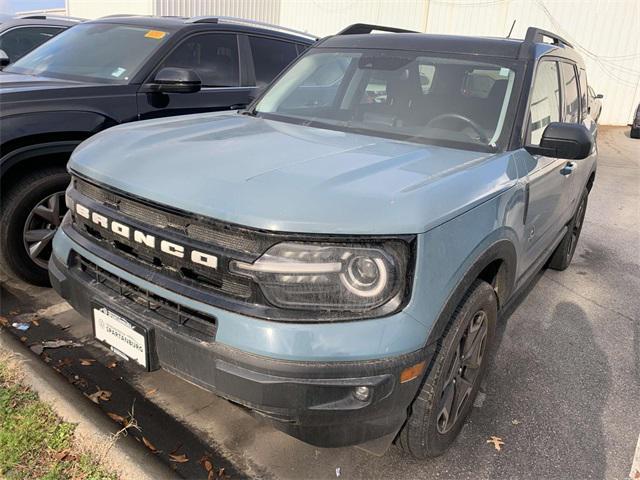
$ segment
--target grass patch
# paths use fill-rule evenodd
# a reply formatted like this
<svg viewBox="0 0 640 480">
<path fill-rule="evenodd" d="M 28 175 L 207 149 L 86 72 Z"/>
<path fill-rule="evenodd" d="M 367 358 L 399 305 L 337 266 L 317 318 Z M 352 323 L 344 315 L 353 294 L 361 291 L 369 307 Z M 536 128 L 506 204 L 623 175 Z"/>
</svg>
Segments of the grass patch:
<svg viewBox="0 0 640 480">
<path fill-rule="evenodd" d="M 75 425 L 62 421 L 55 413 L 50 406 L 40 401 L 36 394 L 20 383 L 19 366 L 6 355 L 1 355 L 0 360 L 0 475 L 8 479 L 28 479 L 39 478 L 49 480 L 67 479 L 74 480 L 116 480 L 118 476 L 107 471 L 96 462 L 90 453 L 78 451 L 74 443 L 74 435 Z"/>
</svg>

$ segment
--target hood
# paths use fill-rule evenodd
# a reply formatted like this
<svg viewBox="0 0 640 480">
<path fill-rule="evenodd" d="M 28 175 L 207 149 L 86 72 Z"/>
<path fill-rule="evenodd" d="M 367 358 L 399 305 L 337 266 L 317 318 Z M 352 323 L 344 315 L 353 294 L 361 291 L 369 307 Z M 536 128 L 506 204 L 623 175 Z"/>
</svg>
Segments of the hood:
<svg viewBox="0 0 640 480">
<path fill-rule="evenodd" d="M 29 75 L 7 72 L 0 72 L 0 94 L 3 95 L 16 92 L 32 92 L 36 90 L 56 89 L 82 85 L 81 83 L 33 75 Z"/>
<path fill-rule="evenodd" d="M 515 163 L 509 154 L 496 155 L 390 140 L 377 137 L 319 129 L 230 113 L 218 113 L 161 119 L 114 127 L 87 140 L 75 150 L 69 165 L 72 170 L 97 182 L 167 206 L 225 221 L 261 229 L 288 232 L 336 234 L 398 234 L 419 233 L 512 186 L 516 179 Z"/>
</svg>

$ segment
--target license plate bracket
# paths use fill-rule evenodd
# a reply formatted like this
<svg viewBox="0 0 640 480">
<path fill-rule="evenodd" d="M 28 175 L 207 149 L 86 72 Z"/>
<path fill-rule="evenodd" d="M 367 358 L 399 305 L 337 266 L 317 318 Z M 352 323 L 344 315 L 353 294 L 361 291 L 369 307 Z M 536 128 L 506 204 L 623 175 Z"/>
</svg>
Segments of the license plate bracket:
<svg viewBox="0 0 640 480">
<path fill-rule="evenodd" d="M 119 356 L 135 363 L 148 371 L 157 370 L 157 356 L 155 350 L 155 337 L 153 328 L 148 328 L 137 323 L 110 308 L 94 303 L 92 307 L 92 321 L 94 337 Z"/>
</svg>

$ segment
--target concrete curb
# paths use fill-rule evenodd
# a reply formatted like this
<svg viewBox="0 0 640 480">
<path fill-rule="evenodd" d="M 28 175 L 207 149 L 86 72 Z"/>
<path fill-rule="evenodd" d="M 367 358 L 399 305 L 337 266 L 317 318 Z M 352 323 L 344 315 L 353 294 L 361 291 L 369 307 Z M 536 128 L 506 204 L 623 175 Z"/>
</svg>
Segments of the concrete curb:
<svg viewBox="0 0 640 480">
<path fill-rule="evenodd" d="M 106 417 L 98 408 L 82 396 L 76 389 L 37 358 L 6 330 L 0 329 L 0 349 L 11 353 L 19 361 L 24 372 L 24 383 L 36 392 L 42 400 L 50 404 L 63 420 L 77 425 L 76 432 L 83 439 L 101 444 L 111 441 L 111 435 L 118 431 L 117 425 Z M 118 439 L 105 455 L 104 462 L 124 479 L 148 480 L 180 478 L 174 472 L 161 462 L 147 449 L 129 436 Z"/>
</svg>

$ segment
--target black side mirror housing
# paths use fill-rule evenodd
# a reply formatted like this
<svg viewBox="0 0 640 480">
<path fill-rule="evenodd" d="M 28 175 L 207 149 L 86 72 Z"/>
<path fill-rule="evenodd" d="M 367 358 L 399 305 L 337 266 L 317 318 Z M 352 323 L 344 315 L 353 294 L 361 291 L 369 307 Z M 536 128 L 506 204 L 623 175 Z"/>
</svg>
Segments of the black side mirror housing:
<svg viewBox="0 0 640 480">
<path fill-rule="evenodd" d="M 10 59 L 6 52 L 5 51 L 0 49 L 0 68 L 2 68 L 10 64 Z"/>
<path fill-rule="evenodd" d="M 540 155 L 556 158 L 578 160 L 586 158 L 590 155 L 594 145 L 594 140 L 592 135 L 586 127 L 581 124 L 557 122 L 551 122 L 545 129 L 541 139 L 540 146 L 525 146 L 526 150 L 531 154 Z"/>
<path fill-rule="evenodd" d="M 154 92 L 171 93 L 194 93 L 200 91 L 202 85 L 200 77 L 194 70 L 182 68 L 170 67 L 164 67 L 156 75 L 153 82 L 148 86 L 150 91 Z"/>
</svg>

